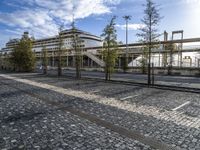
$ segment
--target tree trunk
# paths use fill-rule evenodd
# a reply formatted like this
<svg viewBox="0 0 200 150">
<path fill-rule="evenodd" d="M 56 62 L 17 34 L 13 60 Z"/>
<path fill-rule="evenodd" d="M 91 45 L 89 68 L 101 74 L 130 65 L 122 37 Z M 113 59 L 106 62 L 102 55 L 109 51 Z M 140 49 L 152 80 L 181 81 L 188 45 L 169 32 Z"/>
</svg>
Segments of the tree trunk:
<svg viewBox="0 0 200 150">
<path fill-rule="evenodd" d="M 75 47 L 76 54 L 75 58 L 76 56 L 75 62 L 76 60 L 76 78 L 79 79 L 81 78 L 81 71 L 80 73 L 81 65 L 81 57 L 80 50 L 76 48 Z"/>
<path fill-rule="evenodd" d="M 45 66 L 44 65 L 43 74 L 47 74 L 47 66 Z"/>
<path fill-rule="evenodd" d="M 62 75 L 62 68 L 61 68 L 61 56 L 59 56 L 59 59 L 58 59 L 58 76 L 61 76 Z M 59 52 L 60 53 L 60 52 Z M 60 55 L 60 54 L 59 54 Z"/>
</svg>

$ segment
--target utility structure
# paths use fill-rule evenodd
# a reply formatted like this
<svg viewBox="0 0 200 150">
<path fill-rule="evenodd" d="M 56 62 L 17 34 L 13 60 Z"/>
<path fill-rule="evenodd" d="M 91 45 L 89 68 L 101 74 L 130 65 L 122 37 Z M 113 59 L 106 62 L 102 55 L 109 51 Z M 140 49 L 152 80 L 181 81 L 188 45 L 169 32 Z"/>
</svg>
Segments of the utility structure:
<svg viewBox="0 0 200 150">
<path fill-rule="evenodd" d="M 166 67 L 167 63 L 167 59 L 168 55 L 167 53 L 163 53 L 162 59 L 163 58 L 162 62 L 162 66 Z M 164 40 L 165 42 L 168 41 L 168 34 L 165 30 L 164 32 Z M 166 44 L 163 44 L 163 49 L 166 50 L 168 50 L 166 48 Z"/>
<path fill-rule="evenodd" d="M 183 43 L 183 32 L 185 31 L 181 30 L 177 30 L 179 31 L 173 31 L 172 34 L 172 42 L 174 39 L 174 35 L 179 34 L 181 34 L 181 40 L 178 54 L 178 66 L 181 67 L 182 67 L 183 61 L 182 62 L 182 57 Z"/>
<path fill-rule="evenodd" d="M 163 49 L 165 50 L 163 54 L 163 65 L 161 66 L 165 67 L 167 66 L 168 71 L 168 75 L 171 75 L 171 73 L 173 65 L 173 49 L 174 51 L 173 47 L 173 43 L 169 43 L 167 44 L 163 44 Z M 168 42 L 168 32 L 164 31 L 164 42 Z M 169 56 L 169 60 L 168 58 Z"/>
<path fill-rule="evenodd" d="M 125 19 L 126 23 L 126 48 L 125 59 L 125 63 L 124 61 L 125 65 L 124 72 L 127 70 L 128 66 L 128 21 L 131 20 L 131 16 L 128 15 L 123 17 Z"/>
</svg>

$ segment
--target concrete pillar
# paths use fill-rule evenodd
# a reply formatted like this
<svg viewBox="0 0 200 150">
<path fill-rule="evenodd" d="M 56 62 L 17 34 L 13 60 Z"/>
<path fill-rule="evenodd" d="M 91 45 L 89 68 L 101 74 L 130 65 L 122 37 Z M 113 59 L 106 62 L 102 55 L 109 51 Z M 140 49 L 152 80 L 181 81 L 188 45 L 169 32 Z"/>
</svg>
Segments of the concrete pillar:
<svg viewBox="0 0 200 150">
<path fill-rule="evenodd" d="M 87 66 L 90 67 L 90 61 L 88 56 L 87 59 Z"/>
<path fill-rule="evenodd" d="M 73 67 L 75 67 L 75 56 L 73 56 Z"/>
<path fill-rule="evenodd" d="M 121 57 L 119 57 L 119 68 L 121 68 Z"/>
<path fill-rule="evenodd" d="M 158 64 L 160 68 L 161 64 L 160 53 L 160 52 L 159 50 L 159 64 Z"/>
<path fill-rule="evenodd" d="M 67 68 L 69 65 L 69 58 L 67 54 L 66 60 L 67 58 L 66 63 Z"/>
<path fill-rule="evenodd" d="M 200 66 L 200 59 L 198 59 L 198 69 Z"/>
<path fill-rule="evenodd" d="M 84 65 L 83 67 L 83 62 L 84 60 L 83 55 L 81 55 L 81 65 L 83 69 Z"/>
<path fill-rule="evenodd" d="M 133 58 L 133 53 L 132 56 L 132 66 L 133 68 L 133 63 L 134 59 Z"/>
<path fill-rule="evenodd" d="M 54 52 L 52 52 L 52 67 L 56 66 L 55 65 L 54 58 Z"/>
<path fill-rule="evenodd" d="M 93 60 L 91 60 L 91 67 L 93 67 Z"/>
<path fill-rule="evenodd" d="M 137 67 L 138 63 L 138 60 L 136 59 L 135 58 L 136 65 Z M 134 57 L 136 58 L 138 57 Z"/>
</svg>

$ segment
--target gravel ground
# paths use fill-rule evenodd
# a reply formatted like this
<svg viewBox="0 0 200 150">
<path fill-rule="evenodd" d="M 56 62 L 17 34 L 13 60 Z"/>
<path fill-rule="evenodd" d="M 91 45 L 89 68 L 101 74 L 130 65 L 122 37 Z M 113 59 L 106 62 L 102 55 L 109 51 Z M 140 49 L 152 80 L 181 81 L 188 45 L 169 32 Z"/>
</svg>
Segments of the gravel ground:
<svg viewBox="0 0 200 150">
<path fill-rule="evenodd" d="M 141 149 L 145 149 L 147 150 L 152 148 L 137 141 L 122 136 L 116 133 L 110 131 L 102 127 L 96 125 L 86 120 L 74 115 L 70 113 L 64 112 L 55 107 L 50 106 L 35 98 L 11 87 L 7 85 L 1 83 L 0 98 L 0 149 L 65 149 L 91 150 L 94 149 L 134 149 L 136 150 Z M 6 81 L 7 83 L 12 84 L 12 81 Z"/>
<path fill-rule="evenodd" d="M 71 90 L 80 91 L 84 94 L 98 95 L 104 99 L 114 99 L 114 102 L 121 105 L 119 107 L 112 102 L 107 104 L 101 103 L 103 100 L 98 100 L 91 101 L 92 98 L 84 97 L 82 96 L 78 97 L 75 95 L 70 94 L 70 96 L 65 94 L 55 92 L 51 90 L 43 89 L 13 81 L 5 80 L 3 82 L 17 87 L 39 95 L 45 98 L 62 103 L 65 106 L 69 106 L 99 117 L 112 123 L 126 128 L 130 130 L 135 130 L 148 137 L 153 137 L 163 142 L 178 148 L 185 149 L 200 149 L 200 130 L 199 126 L 200 112 L 198 108 L 200 107 L 200 95 L 198 94 L 186 93 L 170 91 L 166 91 L 155 89 L 149 89 L 142 87 L 112 84 L 93 81 L 79 81 L 71 79 L 61 78 L 60 79 L 35 75 L 18 75 L 18 77 L 25 78 L 42 83 L 47 83 L 56 86 L 66 88 Z M 2 96 L 12 98 L 12 96 L 20 95 L 19 92 L 9 92 L 6 90 L 0 95 Z M 171 110 L 188 101 L 192 102 L 190 104 L 174 112 Z M 135 111 L 124 109 L 126 105 L 130 106 L 130 105 L 134 106 Z M 46 110 L 43 107 L 42 110 Z"/>
</svg>

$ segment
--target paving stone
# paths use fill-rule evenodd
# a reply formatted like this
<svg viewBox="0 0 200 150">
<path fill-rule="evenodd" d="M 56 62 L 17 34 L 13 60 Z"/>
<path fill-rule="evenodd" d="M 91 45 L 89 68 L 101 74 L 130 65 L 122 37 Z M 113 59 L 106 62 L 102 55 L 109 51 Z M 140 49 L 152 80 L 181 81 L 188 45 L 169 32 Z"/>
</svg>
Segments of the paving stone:
<svg viewBox="0 0 200 150">
<path fill-rule="evenodd" d="M 140 113 L 127 111 L 106 105 L 99 104 L 95 101 L 93 102 L 86 99 L 82 99 L 31 86 L 16 82 L 12 82 L 12 85 L 23 89 L 49 99 L 53 101 L 62 103 L 65 107 L 71 107 L 99 117 L 102 119 L 131 130 L 135 130 L 146 136 L 156 138 L 165 143 L 181 149 L 193 149 L 198 147 L 200 136 L 198 119 L 200 119 L 200 112 L 192 109 L 196 106 L 200 104 L 200 98 L 199 94 L 186 93 L 170 91 L 166 91 L 155 89 L 139 88 L 135 86 L 121 85 L 117 86 L 117 84 L 103 83 L 92 81 L 78 81 L 66 79 L 55 79 L 58 80 L 53 82 L 54 78 L 46 77 L 34 78 L 26 77 L 29 79 L 57 86 L 85 92 L 86 93 L 91 93 L 98 90 L 95 94 L 110 98 L 120 99 L 131 95 L 139 95 L 122 102 L 135 105 L 142 110 L 149 107 L 149 108 L 154 107 L 154 111 L 148 112 L 153 115 L 148 115 Z M 24 93 L 18 94 L 16 89 L 12 89 L 8 86 L 4 86 L 0 91 L 0 95 L 4 95 L 3 103 L 1 102 L 5 108 L 0 109 L 0 115 L 2 112 L 2 119 L 10 122 L 14 119 L 14 124 L 11 126 L 17 126 L 21 123 L 28 125 L 24 128 L 19 130 L 18 132 L 22 131 L 27 132 L 27 128 L 32 136 L 32 137 L 29 143 L 39 142 L 35 130 L 41 128 L 46 130 L 41 132 L 41 136 L 47 134 L 48 136 L 41 137 L 41 141 L 47 146 L 48 140 L 51 144 L 54 140 L 54 145 L 50 144 L 51 148 L 68 146 L 68 148 L 77 148 L 74 144 L 75 140 L 82 144 L 82 149 L 92 149 L 97 146 L 100 148 L 105 149 L 110 147 L 131 149 L 151 149 L 150 147 L 134 140 L 130 142 L 125 141 L 128 140 L 120 137 L 119 135 L 115 136 L 113 132 L 108 131 L 104 128 L 99 127 L 95 127 L 89 123 L 82 123 L 86 121 L 69 113 L 64 113 L 49 106 L 41 101 L 38 104 L 38 99 L 22 94 Z M 191 101 L 191 105 L 190 105 L 175 112 L 171 110 L 187 101 Z M 197 119 L 195 128 L 188 122 L 187 118 L 182 118 L 182 116 Z M 10 124 L 4 123 L 1 132 L 5 129 L 5 133 L 10 133 Z M 9 118 L 8 116 L 19 113 L 27 115 L 23 115 L 19 118 Z M 9 95 L 6 98 L 5 92 L 9 93 L 8 91 L 17 94 L 14 97 Z M 164 114 L 165 116 L 160 115 L 160 119 L 154 117 L 158 109 L 160 114 Z M 68 145 L 62 145 L 62 138 Z M 22 135 L 24 140 L 29 135 Z M 5 83 L 11 84 L 11 81 L 6 80 Z M 186 126 L 181 125 L 186 122 Z M 119 141 L 123 141 L 119 146 Z M 20 101 L 13 105 L 17 100 Z M 22 134 L 20 134 L 13 136 L 16 137 Z M 99 141 L 93 139 L 95 138 L 99 139 Z M 106 130 L 106 134 L 102 132 Z M 10 103 L 4 103 L 8 101 Z M 196 114 L 193 116 L 190 114 Z M 29 117 L 33 115 L 35 117 Z M 77 119 L 71 119 L 75 117 Z M 115 147 L 116 144 L 119 147 Z M 108 138 L 103 138 L 105 136 Z M 121 147 L 120 145 L 125 145 Z"/>
<path fill-rule="evenodd" d="M 26 94 L 22 93 L 12 97 L 4 97 L 0 102 L 0 118 L 2 122 L 0 129 L 0 138 L 4 136 L 4 140 L 9 140 L 7 144 L 5 145 L 0 144 L 0 149 L 34 149 L 32 148 L 39 149 L 79 149 L 79 147 L 82 149 L 93 149 L 97 147 L 104 149 L 109 149 L 109 147 L 113 147 L 119 141 L 123 141 L 128 144 L 133 143 L 133 146 L 128 149 L 138 149 L 139 146 L 144 147 L 145 145 L 141 143 L 135 143 L 135 140 L 130 139 L 108 130 L 104 128 L 99 127 L 92 123 L 86 120 L 65 112 L 59 110 L 51 107 L 39 100 Z M 6 85 L 1 84 L 0 94 L 8 91 L 17 93 L 17 90 Z M 8 115 L 11 110 L 13 111 L 11 117 L 4 117 Z M 97 142 L 93 140 L 95 137 L 99 139 Z M 112 142 L 108 142 L 111 138 Z M 12 136 L 12 139 L 8 138 Z M 20 111 L 23 109 L 25 111 Z"/>
</svg>

